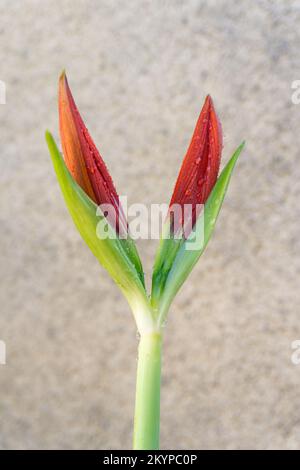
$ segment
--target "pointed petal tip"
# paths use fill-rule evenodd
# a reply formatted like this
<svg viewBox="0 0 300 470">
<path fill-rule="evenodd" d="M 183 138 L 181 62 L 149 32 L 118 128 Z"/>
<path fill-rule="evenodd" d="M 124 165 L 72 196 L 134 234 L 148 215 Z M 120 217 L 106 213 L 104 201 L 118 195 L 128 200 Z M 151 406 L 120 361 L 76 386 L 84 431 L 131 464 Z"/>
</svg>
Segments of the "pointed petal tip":
<svg viewBox="0 0 300 470">
<path fill-rule="evenodd" d="M 211 96 L 212 95 L 207 95 L 206 99 L 210 110 L 213 114 L 215 114 L 218 119 L 217 111 L 216 113 L 214 102 Z"/>
<path fill-rule="evenodd" d="M 214 105 L 214 102 L 210 94 L 207 94 L 201 111 L 202 114 L 207 113 L 211 114 L 210 115 L 210 118 L 216 119 L 221 131 L 221 126 L 219 118 Z"/>
<path fill-rule="evenodd" d="M 66 76 L 66 72 L 64 68 L 61 72 L 60 76 L 59 77 L 59 81 L 62 81 L 67 78 Z"/>
<path fill-rule="evenodd" d="M 211 96 L 209 94 L 207 95 L 206 96 L 202 107 L 202 111 L 207 112 L 213 104 Z"/>
<path fill-rule="evenodd" d="M 214 102 L 211 95 L 209 94 L 207 94 L 205 99 L 203 107 L 207 107 L 206 106 L 213 109 L 214 111 Z"/>
<path fill-rule="evenodd" d="M 59 83 L 58 81 L 59 91 L 59 95 L 60 95 L 67 90 L 67 91 L 71 90 L 69 88 L 67 77 L 65 71 L 66 70 L 63 70 L 59 77 Z"/>
<path fill-rule="evenodd" d="M 62 100 L 62 96 L 68 96 L 68 99 L 71 92 L 68 82 L 67 76 L 64 68 L 59 77 L 58 86 L 59 100 L 60 102 Z"/>
</svg>

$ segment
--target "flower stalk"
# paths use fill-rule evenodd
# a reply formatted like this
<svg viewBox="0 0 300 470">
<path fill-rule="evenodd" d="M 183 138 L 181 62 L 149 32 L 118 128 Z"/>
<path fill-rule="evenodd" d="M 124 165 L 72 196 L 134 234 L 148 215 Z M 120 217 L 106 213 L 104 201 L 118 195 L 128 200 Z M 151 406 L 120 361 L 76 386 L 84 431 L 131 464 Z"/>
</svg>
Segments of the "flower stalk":
<svg viewBox="0 0 300 470">
<path fill-rule="evenodd" d="M 137 368 L 136 393 L 134 423 L 133 450 L 154 450 L 159 449 L 160 415 L 160 399 L 161 377 L 162 332 L 152 332 L 152 333 L 141 335 L 138 350 L 138 363 Z"/>
</svg>

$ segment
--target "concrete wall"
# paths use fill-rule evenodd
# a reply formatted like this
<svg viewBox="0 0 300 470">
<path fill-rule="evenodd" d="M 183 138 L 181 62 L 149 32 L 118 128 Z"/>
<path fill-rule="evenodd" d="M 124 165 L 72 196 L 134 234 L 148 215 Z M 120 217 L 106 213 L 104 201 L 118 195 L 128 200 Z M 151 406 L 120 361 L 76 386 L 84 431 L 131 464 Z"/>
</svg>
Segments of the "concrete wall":
<svg viewBox="0 0 300 470">
<path fill-rule="evenodd" d="M 300 448 L 300 367 L 291 363 L 291 342 L 300 338 L 299 239 L 300 153 L 299 121 L 300 105 L 292 104 L 292 82 L 300 78 L 299 43 L 300 1 L 155 1 L 0 0 L 0 79 L 6 83 L 6 104 L 0 104 L 1 134 L 1 264 L 0 339 L 6 343 L 6 365 L 0 365 L 0 447 L 4 449 L 87 448 L 130 448 L 131 441 L 137 347 L 136 328 L 125 300 L 79 237 L 65 208 L 44 140 L 44 132 L 47 127 L 58 137 L 57 106 L 57 80 L 62 68 L 66 67 L 73 92 L 84 118 L 107 163 L 120 193 L 128 195 L 129 202 L 168 202 L 183 157 L 206 93 L 212 94 L 224 128 L 224 164 L 243 138 L 248 145 L 236 168 L 212 242 L 173 303 L 165 333 L 163 370 L 161 448 L 283 448 Z M 157 241 L 140 241 L 139 247 L 146 271 L 150 274 Z"/>
</svg>

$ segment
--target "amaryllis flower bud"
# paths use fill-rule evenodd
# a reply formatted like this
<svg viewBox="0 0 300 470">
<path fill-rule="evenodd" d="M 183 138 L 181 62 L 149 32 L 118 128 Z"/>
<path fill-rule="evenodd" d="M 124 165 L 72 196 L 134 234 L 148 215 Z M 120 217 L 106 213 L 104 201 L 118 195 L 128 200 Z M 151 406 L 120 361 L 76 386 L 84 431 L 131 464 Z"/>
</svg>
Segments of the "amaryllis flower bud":
<svg viewBox="0 0 300 470">
<path fill-rule="evenodd" d="M 195 128 L 190 144 L 182 164 L 170 203 L 170 210 L 176 203 L 182 210 L 181 225 L 184 225 L 184 221 L 185 213 L 184 209 L 186 205 L 190 205 L 192 221 L 191 228 L 195 223 L 199 212 L 198 208 L 206 202 L 217 180 L 220 165 L 222 146 L 222 136 L 221 125 L 214 108 L 213 102 L 209 94 L 206 98 Z M 189 236 L 186 232 L 184 236 Z"/>
<path fill-rule="evenodd" d="M 92 200 L 99 205 L 110 205 L 115 210 L 109 211 L 107 218 L 117 231 L 123 234 L 127 232 L 127 222 L 121 206 L 118 195 L 111 177 L 104 162 L 93 141 L 79 113 L 68 84 L 66 75 L 63 71 L 59 81 L 59 116 L 60 132 L 64 158 L 67 166 L 71 174 L 75 180 Z M 114 220 L 112 220 L 112 212 L 114 215 Z"/>
</svg>

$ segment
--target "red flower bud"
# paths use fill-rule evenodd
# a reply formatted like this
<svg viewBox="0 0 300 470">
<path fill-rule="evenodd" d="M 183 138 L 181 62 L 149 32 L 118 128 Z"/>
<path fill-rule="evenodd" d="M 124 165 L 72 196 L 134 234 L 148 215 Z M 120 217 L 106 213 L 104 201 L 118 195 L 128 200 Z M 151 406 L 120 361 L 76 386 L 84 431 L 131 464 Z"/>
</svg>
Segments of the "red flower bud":
<svg viewBox="0 0 300 470">
<path fill-rule="evenodd" d="M 222 135 L 221 126 L 211 98 L 208 94 L 197 122 L 190 144 L 182 164 L 171 200 L 170 205 L 170 210 L 174 204 L 178 204 L 182 210 L 181 226 L 185 225 L 184 214 L 184 206 L 189 203 L 192 209 L 192 225 L 193 227 L 199 214 L 197 206 L 205 203 L 216 182 L 218 175 L 221 157 L 222 145 Z"/>
</svg>

